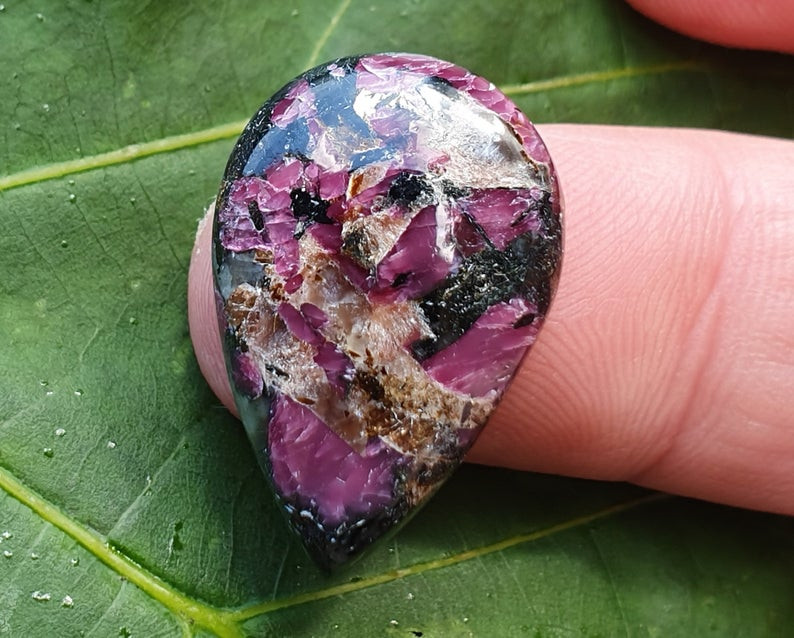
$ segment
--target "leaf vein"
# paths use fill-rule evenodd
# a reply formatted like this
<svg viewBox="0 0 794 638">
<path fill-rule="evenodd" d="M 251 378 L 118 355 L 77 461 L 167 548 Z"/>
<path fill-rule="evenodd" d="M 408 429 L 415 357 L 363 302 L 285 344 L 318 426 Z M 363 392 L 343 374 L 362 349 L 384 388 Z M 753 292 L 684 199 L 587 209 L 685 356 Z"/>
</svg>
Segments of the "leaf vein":
<svg viewBox="0 0 794 638">
<path fill-rule="evenodd" d="M 120 515 L 108 533 L 108 537 L 112 538 L 116 529 L 122 524 L 127 516 L 136 509 L 137 506 L 158 482 L 162 473 L 167 466 L 174 458 L 178 452 L 182 449 L 188 435 L 183 434 L 179 439 L 170 454 L 161 462 L 159 467 L 147 482 L 136 497 L 124 511 Z"/>
<path fill-rule="evenodd" d="M 160 233 L 172 256 L 178 265 L 184 269 L 186 266 L 178 254 L 166 232 L 161 213 L 158 206 L 150 194 L 143 181 L 141 180 L 139 175 L 135 171 L 135 178 L 144 196 L 154 213 Z"/>
<path fill-rule="evenodd" d="M 487 545 L 463 551 L 456 554 L 411 565 L 327 588 L 299 594 L 283 599 L 258 603 L 230 613 L 233 620 L 242 621 L 278 610 L 329 598 L 384 584 L 410 576 L 419 575 L 505 550 L 521 544 L 532 542 L 639 507 L 673 497 L 663 493 L 653 493 L 648 495 L 610 506 L 592 513 L 577 517 L 537 531 L 521 534 Z"/>
<path fill-rule="evenodd" d="M 631 633 L 630 626 L 626 614 L 623 602 L 610 565 L 605 556 L 598 541 L 591 531 L 589 535 L 590 540 L 594 547 L 608 580 L 611 592 L 620 615 L 621 620 L 623 624 L 624 635 L 628 637 Z"/>
<path fill-rule="evenodd" d="M 108 616 L 116 607 L 117 603 L 121 597 L 127 584 L 126 581 L 120 581 L 113 599 L 102 614 L 85 634 L 85 638 L 90 638 L 101 625 Z"/>
<path fill-rule="evenodd" d="M 134 562 L 122 553 L 115 550 L 100 536 L 71 518 L 59 508 L 39 495 L 21 482 L 6 468 L 0 467 L 0 487 L 11 496 L 30 509 L 42 519 L 52 525 L 71 538 L 108 567 L 168 609 L 177 617 L 190 619 L 197 624 L 210 630 L 222 638 L 241 638 L 242 634 L 228 611 L 221 610 L 189 598 L 155 575 Z"/>
<path fill-rule="evenodd" d="M 135 161 L 149 156 L 181 150 L 239 136 L 247 121 L 243 120 L 224 124 L 194 132 L 165 137 L 147 142 L 134 144 L 103 153 L 35 167 L 2 177 L 0 177 L 0 192 L 27 185 L 60 178 L 66 176 Z"/>
<path fill-rule="evenodd" d="M 305 65 L 306 69 L 314 67 L 317 63 L 322 50 L 336 30 L 341 19 L 351 4 L 351 0 L 342 0 L 337 9 L 332 16 L 328 24 L 323 32 L 317 40 Z"/>
<path fill-rule="evenodd" d="M 508 84 L 500 87 L 503 93 L 509 96 L 517 96 L 567 88 L 589 84 L 603 83 L 628 78 L 678 72 L 705 72 L 709 70 L 707 66 L 691 60 L 685 60 L 646 66 L 625 67 L 561 76 L 518 84 Z"/>
<path fill-rule="evenodd" d="M 0 192 L 76 174 L 136 161 L 147 157 L 186 149 L 237 137 L 249 120 L 239 120 L 192 132 L 165 137 L 145 142 L 132 144 L 121 148 L 89 156 L 34 167 L 0 177 Z M 561 89 L 594 83 L 602 83 L 638 76 L 690 71 L 695 72 L 707 72 L 708 67 L 693 61 L 679 61 L 649 66 L 630 67 L 562 76 L 520 84 L 507 84 L 500 87 L 507 96 L 517 96 Z M 351 4 L 347 0 L 340 8 Z"/>
</svg>

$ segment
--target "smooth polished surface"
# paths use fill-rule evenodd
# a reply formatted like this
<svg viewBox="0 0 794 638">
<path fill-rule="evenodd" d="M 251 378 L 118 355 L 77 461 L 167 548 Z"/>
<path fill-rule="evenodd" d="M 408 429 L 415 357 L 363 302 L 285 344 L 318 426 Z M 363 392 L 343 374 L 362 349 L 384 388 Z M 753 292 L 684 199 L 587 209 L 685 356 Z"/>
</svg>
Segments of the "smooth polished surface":
<svg viewBox="0 0 794 638">
<path fill-rule="evenodd" d="M 230 159 L 216 206 L 214 234 L 214 270 L 221 331 L 235 400 L 259 459 L 292 523 L 317 561 L 325 567 L 343 563 L 413 512 L 449 476 L 481 430 L 543 322 L 556 282 L 561 254 L 561 203 L 556 177 L 547 151 L 532 125 L 493 84 L 449 63 L 415 54 L 381 54 L 337 60 L 310 70 L 280 90 L 250 121 Z"/>
</svg>

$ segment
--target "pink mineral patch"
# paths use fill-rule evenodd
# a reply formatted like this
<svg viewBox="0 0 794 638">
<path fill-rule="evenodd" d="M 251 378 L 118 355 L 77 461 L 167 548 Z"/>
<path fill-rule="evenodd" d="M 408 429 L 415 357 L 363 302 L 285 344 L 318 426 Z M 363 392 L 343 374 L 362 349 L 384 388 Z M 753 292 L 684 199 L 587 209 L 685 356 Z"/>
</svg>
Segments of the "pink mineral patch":
<svg viewBox="0 0 794 638">
<path fill-rule="evenodd" d="M 304 303 L 299 310 L 286 302 L 282 302 L 277 309 L 278 314 L 294 337 L 314 347 L 315 353 L 313 358 L 314 362 L 322 368 L 330 385 L 336 390 L 338 394 L 343 395 L 349 381 L 353 375 L 354 367 L 348 356 L 341 351 L 337 345 L 328 341 L 319 329 L 327 320 L 325 313 L 312 304 Z"/>
<path fill-rule="evenodd" d="M 360 70 L 364 70 L 376 75 L 383 76 L 386 70 L 395 70 L 399 69 L 412 72 L 422 76 L 436 76 L 444 78 L 452 83 L 461 81 L 468 76 L 475 77 L 466 70 L 449 62 L 419 54 L 395 54 L 386 53 L 371 55 L 361 59 L 358 66 Z"/>
<path fill-rule="evenodd" d="M 266 248 L 268 244 L 266 231 L 261 231 L 256 228 L 250 214 L 249 204 L 256 201 L 265 183 L 260 178 L 239 178 L 231 187 L 229 197 L 225 205 L 218 212 L 218 222 L 222 227 L 220 235 L 221 242 L 225 249 L 237 252 Z"/>
<path fill-rule="evenodd" d="M 271 121 L 278 126 L 282 128 L 287 126 L 297 119 L 310 117 L 316 114 L 316 109 L 313 98 L 313 91 L 306 80 L 301 80 L 291 87 L 284 99 L 277 104 L 274 108 L 271 115 Z"/>
<path fill-rule="evenodd" d="M 458 340 L 423 362 L 423 367 L 429 376 L 448 388 L 476 397 L 484 396 L 493 391 L 501 393 L 507 385 L 526 350 L 534 342 L 539 328 L 537 318 L 533 316 L 538 310 L 524 299 L 516 298 L 506 302 L 499 303 L 486 310 Z"/>
<path fill-rule="evenodd" d="M 265 223 L 271 243 L 276 272 L 286 279 L 296 276 L 299 271 L 299 245 L 294 236 L 296 225 L 295 219 L 289 207 L 268 212 Z"/>
<path fill-rule="evenodd" d="M 323 199 L 330 200 L 343 196 L 346 190 L 349 177 L 348 173 L 345 169 L 344 171 L 326 172 L 321 172 L 318 177 L 319 183 L 319 194 Z"/>
<path fill-rule="evenodd" d="M 510 124 L 518 135 L 529 157 L 538 162 L 550 163 L 549 154 L 533 125 L 514 103 L 489 81 L 461 67 L 445 61 L 417 54 L 375 54 L 362 59 L 357 67 L 362 71 L 368 71 L 384 83 L 389 76 L 386 70 L 402 69 L 422 75 L 439 77 L 449 82 L 451 86 L 469 95 L 481 104 L 496 113 L 504 121 Z"/>
<path fill-rule="evenodd" d="M 231 366 L 232 380 L 236 387 L 250 399 L 254 399 L 262 395 L 264 386 L 263 379 L 258 368 L 253 360 L 245 353 L 235 350 L 232 356 Z"/>
<path fill-rule="evenodd" d="M 317 347 L 317 351 L 313 358 L 314 362 L 322 368 L 329 383 L 341 398 L 343 397 L 349 383 L 353 377 L 354 373 L 354 367 L 349 357 L 337 346 L 330 342 L 326 341 Z"/>
<path fill-rule="evenodd" d="M 268 428 L 268 445 L 274 483 L 283 498 L 297 502 L 299 507 L 315 507 L 322 522 L 331 526 L 344 521 L 366 516 L 388 505 L 394 498 L 394 471 L 400 461 L 400 455 L 377 440 L 370 441 L 361 455 L 356 452 L 313 413 L 310 409 L 286 396 L 278 395 L 274 402 L 273 415 Z"/>
<path fill-rule="evenodd" d="M 300 312 L 306 320 L 314 329 L 318 329 L 328 321 L 328 316 L 324 311 L 315 305 L 310 303 L 303 303 L 300 307 Z"/>
<path fill-rule="evenodd" d="M 342 242 L 341 231 L 343 227 L 339 224 L 313 224 L 309 229 L 309 233 L 325 251 L 332 254 L 336 254 L 341 250 Z"/>
<path fill-rule="evenodd" d="M 395 166 L 390 163 L 371 164 L 368 168 L 367 173 L 377 176 L 377 180 L 367 175 L 366 180 L 361 182 L 367 185 L 353 195 L 347 204 L 347 209 L 358 209 L 365 214 L 369 214 L 372 206 L 378 199 L 384 197 L 388 192 L 392 182 L 396 176 L 402 172 L 401 167 Z"/>
<path fill-rule="evenodd" d="M 457 201 L 457 206 L 481 227 L 492 244 L 499 250 L 504 250 L 513 239 L 529 231 L 536 231 L 541 227 L 537 215 L 537 203 L 536 198 L 540 193 L 534 194 L 528 189 L 491 189 L 477 191 Z"/>
<path fill-rule="evenodd" d="M 419 298 L 434 288 L 449 274 L 453 264 L 444 259 L 437 245 L 436 206 L 428 206 L 416 214 L 390 251 L 378 265 L 375 284 L 371 294 L 381 302 Z"/>
<path fill-rule="evenodd" d="M 356 85 L 358 90 L 365 89 L 374 93 L 382 93 L 395 90 L 402 91 L 409 91 L 422 81 L 423 77 L 419 75 L 400 73 L 396 68 L 368 63 L 363 59 L 359 64 L 367 70 L 359 74 L 356 79 Z"/>
</svg>

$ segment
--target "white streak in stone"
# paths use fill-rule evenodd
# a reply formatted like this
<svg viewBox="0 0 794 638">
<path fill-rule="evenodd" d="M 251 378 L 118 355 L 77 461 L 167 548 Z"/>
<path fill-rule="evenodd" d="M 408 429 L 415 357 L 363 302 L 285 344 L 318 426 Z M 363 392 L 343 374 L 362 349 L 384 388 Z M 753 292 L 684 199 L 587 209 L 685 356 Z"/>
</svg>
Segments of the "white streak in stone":
<svg viewBox="0 0 794 638">
<path fill-rule="evenodd" d="M 444 166 L 444 177 L 457 185 L 478 188 L 525 188 L 538 184 L 527 162 L 521 145 L 501 118 L 468 95 L 458 92 L 453 99 L 429 84 L 423 84 L 416 88 L 420 100 L 413 101 L 412 106 L 420 121 L 432 122 L 433 126 L 424 126 L 418 131 L 420 147 L 444 148 L 450 159 Z"/>
<path fill-rule="evenodd" d="M 482 425 L 493 406 L 493 397 L 472 398 L 444 387 L 429 377 L 404 346 L 415 338 L 432 334 L 415 302 L 406 301 L 387 305 L 370 303 L 366 296 L 348 281 L 308 233 L 301 238 L 301 273 L 305 280 L 323 284 L 303 285 L 287 301 L 296 308 L 307 302 L 326 312 L 329 321 L 321 327 L 321 333 L 351 358 L 356 370 L 377 376 L 384 387 L 384 391 L 396 399 L 389 432 L 380 436 L 385 444 L 401 452 L 430 460 L 438 455 L 437 442 L 432 436 L 425 440 L 418 436 L 418 446 L 405 449 L 400 442 L 409 431 L 415 431 L 417 425 L 448 423 L 453 430 L 458 427 L 466 429 Z M 272 300 L 268 291 L 243 284 L 240 288 L 256 294 L 256 302 L 239 329 L 248 344 L 249 354 L 256 363 L 266 384 L 303 403 L 358 451 L 363 451 L 368 439 L 366 423 L 369 419 L 370 397 L 357 391 L 340 398 L 326 380 L 325 373 L 313 360 L 313 347 L 293 336 L 277 315 L 277 303 Z M 278 284 L 279 277 L 268 264 L 270 279 Z M 278 367 L 282 374 L 275 373 L 272 366 Z"/>
<path fill-rule="evenodd" d="M 437 252 L 445 262 L 451 264 L 455 255 L 456 245 L 454 239 L 454 217 L 450 213 L 449 209 L 446 202 L 446 198 L 443 195 L 438 197 L 438 203 L 435 210 L 436 230 L 436 234 L 435 243 Z"/>
</svg>

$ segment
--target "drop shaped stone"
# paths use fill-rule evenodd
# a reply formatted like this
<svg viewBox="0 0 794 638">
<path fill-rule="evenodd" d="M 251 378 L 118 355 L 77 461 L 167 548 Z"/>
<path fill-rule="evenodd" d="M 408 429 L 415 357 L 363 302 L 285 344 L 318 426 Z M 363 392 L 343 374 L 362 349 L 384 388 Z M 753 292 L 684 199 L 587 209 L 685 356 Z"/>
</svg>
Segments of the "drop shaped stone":
<svg viewBox="0 0 794 638">
<path fill-rule="evenodd" d="M 546 148 L 529 120 L 490 82 L 448 62 L 414 54 L 377 54 L 336 60 L 307 71 L 276 93 L 251 119 L 231 154 L 216 203 L 213 266 L 224 350 L 235 400 L 258 458 L 290 523 L 316 561 L 327 568 L 342 564 L 414 513 L 455 469 L 480 432 L 542 325 L 556 284 L 561 255 L 561 199 L 556 176 Z"/>
</svg>

